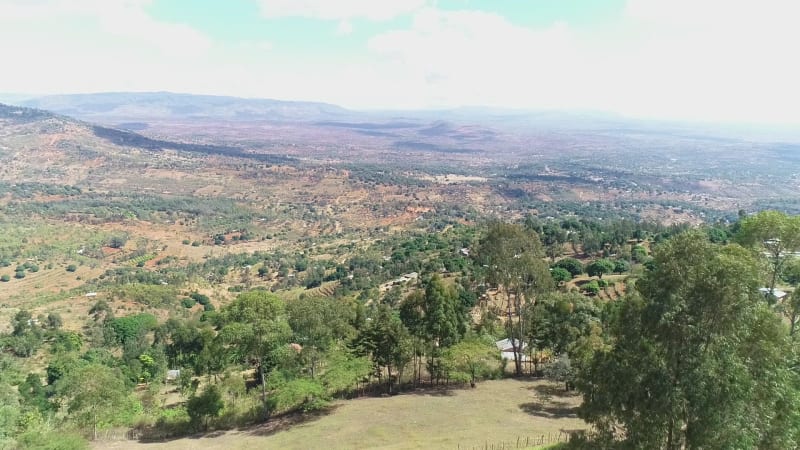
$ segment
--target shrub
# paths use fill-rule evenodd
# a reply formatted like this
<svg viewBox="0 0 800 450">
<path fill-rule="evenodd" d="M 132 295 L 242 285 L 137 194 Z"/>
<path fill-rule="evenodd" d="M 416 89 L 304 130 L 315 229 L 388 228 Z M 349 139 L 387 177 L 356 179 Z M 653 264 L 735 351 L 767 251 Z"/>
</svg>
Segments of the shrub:
<svg viewBox="0 0 800 450">
<path fill-rule="evenodd" d="M 0 282 L 9 282 L 11 278 L 8 274 L 3 274 L 5 275 L 0 276 Z"/>
<path fill-rule="evenodd" d="M 20 270 L 21 271 L 16 271 L 14 276 L 18 279 L 22 279 L 25 278 L 26 275 L 25 272 Z"/>
<path fill-rule="evenodd" d="M 589 263 L 586 267 L 586 271 L 589 276 L 597 276 L 602 279 L 603 274 L 611 273 L 614 269 L 614 262 L 608 259 L 603 258 Z"/>
<path fill-rule="evenodd" d="M 582 289 L 588 293 L 594 295 L 598 294 L 600 289 L 598 282 L 598 280 L 592 280 L 591 282 L 587 283 L 582 286 Z"/>
<path fill-rule="evenodd" d="M 572 274 L 568 270 L 561 267 L 555 267 L 551 269 L 551 275 L 556 283 L 561 282 L 566 282 L 572 279 Z"/>
<path fill-rule="evenodd" d="M 207 305 L 210 301 L 209 297 L 205 295 L 195 292 L 194 292 L 189 295 L 190 298 L 203 305 Z"/>
<path fill-rule="evenodd" d="M 566 270 L 574 277 L 579 275 L 583 273 L 583 266 L 579 260 L 572 258 L 565 258 L 556 262 L 552 267 L 555 268 L 561 268 Z"/>
<path fill-rule="evenodd" d="M 157 325 L 157 319 L 151 314 L 143 313 L 114 319 L 109 322 L 109 326 L 113 329 L 114 333 L 117 338 L 119 343 L 123 344 L 156 327 Z"/>
<path fill-rule="evenodd" d="M 186 408 L 189 416 L 193 424 L 200 424 L 205 418 L 205 428 L 208 428 L 208 418 L 218 416 L 224 406 L 221 394 L 215 385 L 208 385 L 201 395 L 197 396 L 193 396 L 188 400 Z"/>
<path fill-rule="evenodd" d="M 109 247 L 116 249 L 124 247 L 127 241 L 127 237 L 125 236 L 114 236 L 110 239 L 109 243 Z"/>
<path fill-rule="evenodd" d="M 196 303 L 195 300 L 194 300 L 190 298 L 186 298 L 181 301 L 182 306 L 188 309 L 188 308 L 192 308 Z"/>
<path fill-rule="evenodd" d="M 644 263 L 648 257 L 648 253 L 645 247 L 639 245 L 635 245 L 632 250 L 631 253 L 633 260 L 640 263 Z"/>
<path fill-rule="evenodd" d="M 622 259 L 619 259 L 614 261 L 614 271 L 615 273 L 619 273 L 628 272 L 630 269 L 630 264 L 626 261 Z"/>
</svg>

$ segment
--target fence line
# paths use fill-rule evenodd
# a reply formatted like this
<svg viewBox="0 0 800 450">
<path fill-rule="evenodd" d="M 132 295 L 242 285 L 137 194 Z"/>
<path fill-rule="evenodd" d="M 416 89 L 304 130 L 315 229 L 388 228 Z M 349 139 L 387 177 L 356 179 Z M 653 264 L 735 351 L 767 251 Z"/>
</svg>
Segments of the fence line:
<svg viewBox="0 0 800 450">
<path fill-rule="evenodd" d="M 458 450 L 502 450 L 523 449 L 535 446 L 547 445 L 569 441 L 571 434 L 565 431 L 561 431 L 557 433 L 550 432 L 550 433 L 532 436 L 528 435 L 518 435 L 515 440 L 495 441 L 485 441 L 483 444 L 463 446 L 459 443 Z"/>
</svg>

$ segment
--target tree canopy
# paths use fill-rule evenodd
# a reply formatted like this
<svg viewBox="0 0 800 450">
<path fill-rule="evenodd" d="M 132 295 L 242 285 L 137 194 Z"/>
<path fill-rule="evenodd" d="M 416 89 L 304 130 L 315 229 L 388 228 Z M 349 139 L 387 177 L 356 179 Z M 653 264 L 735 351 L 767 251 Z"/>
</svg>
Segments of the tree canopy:
<svg viewBox="0 0 800 450">
<path fill-rule="evenodd" d="M 653 268 L 636 285 L 638 292 L 623 300 L 610 329 L 610 347 L 605 351 L 598 351 L 579 377 L 579 387 L 584 394 L 583 417 L 593 424 L 609 445 L 616 440 L 631 448 L 790 448 L 800 439 L 800 423 L 797 373 L 790 370 L 786 357 L 792 354 L 785 327 L 765 303 L 757 290 L 760 283 L 758 264 L 749 252 L 735 245 L 721 246 L 710 243 L 703 233 L 691 232 L 669 240 L 657 249 Z"/>
</svg>

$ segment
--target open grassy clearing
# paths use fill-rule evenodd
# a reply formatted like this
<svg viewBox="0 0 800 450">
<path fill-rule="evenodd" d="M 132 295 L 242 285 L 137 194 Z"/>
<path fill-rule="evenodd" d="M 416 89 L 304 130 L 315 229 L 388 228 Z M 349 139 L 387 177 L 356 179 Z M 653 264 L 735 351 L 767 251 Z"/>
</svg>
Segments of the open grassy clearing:
<svg viewBox="0 0 800 450">
<path fill-rule="evenodd" d="M 301 419 L 294 417 L 276 419 L 266 424 L 246 429 L 205 434 L 166 442 L 142 443 L 133 441 L 111 442 L 97 442 L 94 448 L 125 449 L 235 449 L 268 448 L 295 449 L 322 448 L 341 449 L 364 448 L 398 449 L 417 448 L 471 448 L 488 442 L 497 446 L 501 443 L 515 444 L 518 436 L 523 440 L 549 434 L 558 435 L 561 429 L 586 429 L 586 424 L 575 416 L 575 408 L 580 404 L 580 397 L 573 393 L 564 393 L 563 385 L 541 380 L 527 380 L 505 379 L 479 383 L 475 389 L 439 390 L 406 393 L 392 397 L 368 398 L 338 402 L 326 413 Z"/>
</svg>

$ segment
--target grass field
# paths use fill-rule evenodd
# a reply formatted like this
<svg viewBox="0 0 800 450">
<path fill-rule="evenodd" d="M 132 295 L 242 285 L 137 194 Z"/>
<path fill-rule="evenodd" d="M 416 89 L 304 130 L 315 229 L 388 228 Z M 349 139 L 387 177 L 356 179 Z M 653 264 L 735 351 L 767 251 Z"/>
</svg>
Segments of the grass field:
<svg viewBox="0 0 800 450">
<path fill-rule="evenodd" d="M 561 429 L 583 429 L 587 425 L 575 416 L 575 408 L 580 402 L 579 395 L 564 393 L 562 385 L 540 380 L 535 381 L 507 379 L 480 383 L 475 389 L 435 390 L 406 393 L 392 397 L 368 398 L 339 402 L 327 413 L 302 419 L 295 417 L 274 420 L 267 424 L 246 429 L 212 433 L 164 442 L 140 443 L 135 441 L 97 442 L 94 448 L 113 449 L 249 449 L 253 448 L 304 449 L 319 448 L 342 449 L 380 448 L 385 449 L 432 448 L 468 449 L 489 443 L 497 448 L 503 443 L 514 448 L 519 437 L 521 442 L 546 435 L 557 436 Z"/>
</svg>

